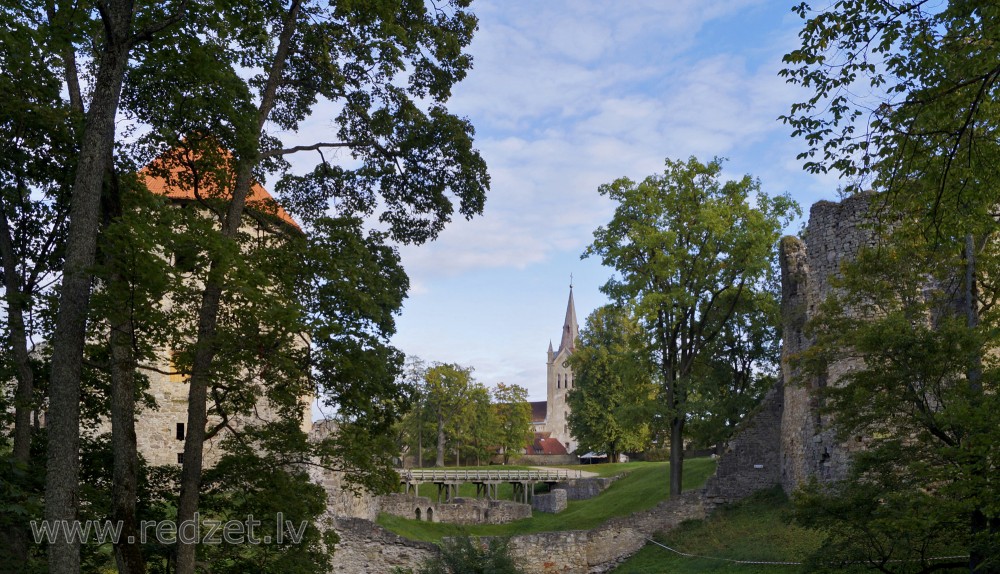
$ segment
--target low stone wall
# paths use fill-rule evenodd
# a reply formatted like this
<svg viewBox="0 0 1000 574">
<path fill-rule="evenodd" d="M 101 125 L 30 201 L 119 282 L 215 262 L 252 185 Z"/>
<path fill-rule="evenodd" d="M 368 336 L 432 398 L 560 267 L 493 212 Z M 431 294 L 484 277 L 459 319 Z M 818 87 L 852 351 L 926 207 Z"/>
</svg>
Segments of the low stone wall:
<svg viewBox="0 0 1000 574">
<path fill-rule="evenodd" d="M 335 549 L 331 573 L 356 574 L 391 574 L 396 567 L 415 571 L 428 559 L 438 554 L 438 547 L 430 543 L 413 541 L 390 532 L 368 520 L 353 518 L 337 518 L 334 528 L 341 538 Z"/>
<path fill-rule="evenodd" d="M 564 482 L 557 483 L 552 489 L 561 489 L 566 491 L 567 500 L 583 500 L 597 497 L 621 476 L 612 477 L 592 477 L 576 479 L 572 479 Z"/>
<path fill-rule="evenodd" d="M 690 491 L 675 499 L 667 501 L 650 510 L 611 520 L 591 531 L 575 531 L 553 532 L 514 536 L 509 540 L 515 555 L 519 557 L 527 574 L 589 574 L 609 571 L 643 547 L 647 539 L 657 532 L 671 530 L 685 520 L 700 519 L 706 517 L 710 505 L 706 505 L 700 491 Z"/>
<path fill-rule="evenodd" d="M 567 492 L 563 489 L 555 488 L 548 493 L 532 495 L 532 508 L 541 512 L 553 513 L 557 513 L 561 512 L 567 508 Z"/>
<path fill-rule="evenodd" d="M 410 519 L 466 525 L 475 524 L 502 524 L 531 517 L 531 505 L 504 500 L 496 500 L 461 498 L 455 498 L 452 502 L 442 503 L 435 502 L 427 497 L 418 497 L 397 493 L 379 497 L 379 508 L 381 512 Z"/>
</svg>

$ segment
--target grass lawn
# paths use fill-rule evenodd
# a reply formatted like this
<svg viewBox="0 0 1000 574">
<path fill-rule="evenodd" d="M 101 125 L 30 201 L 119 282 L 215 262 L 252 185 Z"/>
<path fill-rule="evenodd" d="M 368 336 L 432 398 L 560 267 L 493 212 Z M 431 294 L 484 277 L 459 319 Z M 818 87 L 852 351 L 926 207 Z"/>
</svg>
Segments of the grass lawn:
<svg viewBox="0 0 1000 574">
<path fill-rule="evenodd" d="M 485 536 L 508 536 L 526 533 L 594 528 L 608 519 L 651 508 L 667 497 L 668 483 L 668 462 L 645 463 L 638 462 L 575 467 L 571 469 L 592 470 L 609 476 L 627 471 L 627 476 L 617 481 L 601 495 L 592 499 L 580 501 L 570 501 L 566 510 L 558 514 L 535 513 L 532 518 L 501 525 L 474 525 L 464 526 L 442 523 L 431 523 L 382 514 L 377 521 L 380 525 L 398 534 L 414 540 L 437 542 L 443 537 L 468 535 Z M 685 488 L 701 487 L 715 469 L 715 462 L 709 458 L 685 460 L 683 483 Z"/>
<path fill-rule="evenodd" d="M 657 535 L 657 541 L 685 553 L 736 560 L 799 562 L 820 546 L 823 534 L 789 523 L 786 516 L 790 507 L 787 499 L 780 489 L 774 489 L 754 496 L 732 507 L 721 509 L 706 520 L 688 522 L 666 535 Z M 795 573 L 803 571 L 802 566 L 737 564 L 720 560 L 682 557 L 654 544 L 647 544 L 645 548 L 614 570 L 613 574 L 658 574 L 665 572 L 684 574 L 705 572 L 722 573 Z"/>
</svg>

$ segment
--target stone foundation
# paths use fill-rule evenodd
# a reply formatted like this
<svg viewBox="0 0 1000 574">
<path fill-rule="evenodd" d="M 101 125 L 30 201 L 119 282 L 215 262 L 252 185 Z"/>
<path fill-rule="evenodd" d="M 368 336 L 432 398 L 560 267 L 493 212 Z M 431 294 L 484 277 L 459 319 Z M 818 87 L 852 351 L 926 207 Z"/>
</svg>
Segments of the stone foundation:
<svg viewBox="0 0 1000 574">
<path fill-rule="evenodd" d="M 612 477 L 591 477 L 587 478 L 573 479 L 563 482 L 557 483 L 552 489 L 561 489 L 565 491 L 568 500 L 586 500 L 597 496 L 613 484 L 620 476 Z"/>
<path fill-rule="evenodd" d="M 552 513 L 557 513 L 561 512 L 567 508 L 567 492 L 563 489 L 555 488 L 548 493 L 540 494 L 535 494 L 532 498 L 532 508 L 541 512 Z"/>
</svg>

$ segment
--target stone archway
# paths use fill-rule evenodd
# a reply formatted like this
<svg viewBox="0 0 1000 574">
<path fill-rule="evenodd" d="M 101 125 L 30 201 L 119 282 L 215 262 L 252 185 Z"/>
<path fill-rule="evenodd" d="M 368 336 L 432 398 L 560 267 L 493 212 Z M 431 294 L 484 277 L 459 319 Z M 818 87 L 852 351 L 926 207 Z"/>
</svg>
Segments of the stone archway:
<svg viewBox="0 0 1000 574">
<path fill-rule="evenodd" d="M 427 513 L 427 521 L 429 522 L 433 522 L 433 508 L 429 507 L 428 506 Z"/>
<path fill-rule="evenodd" d="M 421 510 L 419 507 L 415 509 L 415 519 L 418 521 L 422 520 L 421 519 Z"/>
</svg>

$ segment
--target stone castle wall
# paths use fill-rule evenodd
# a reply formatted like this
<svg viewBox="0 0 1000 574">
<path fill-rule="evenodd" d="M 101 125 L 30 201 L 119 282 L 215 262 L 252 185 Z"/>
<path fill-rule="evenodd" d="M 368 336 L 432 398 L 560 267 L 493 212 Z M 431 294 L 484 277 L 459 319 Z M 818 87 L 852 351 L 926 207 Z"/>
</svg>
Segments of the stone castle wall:
<svg viewBox="0 0 1000 574">
<path fill-rule="evenodd" d="M 833 281 L 840 275 L 842 265 L 854 259 L 861 248 L 875 245 L 876 233 L 868 226 L 874 195 L 858 194 L 838 203 L 822 201 L 812 207 L 804 238 L 784 237 L 780 246 L 780 260 L 782 272 L 782 301 L 783 325 L 782 374 L 785 381 L 781 428 L 782 486 L 789 493 L 800 484 L 813 477 L 825 482 L 843 479 L 846 475 L 851 454 L 862 443 L 842 443 L 836 440 L 830 420 L 817 412 L 820 406 L 814 390 L 834 384 L 853 366 L 845 362 L 831 364 L 823 374 L 807 374 L 795 365 L 794 357 L 812 345 L 805 328 L 808 322 L 817 316 L 824 301 L 834 293 Z"/>
</svg>

